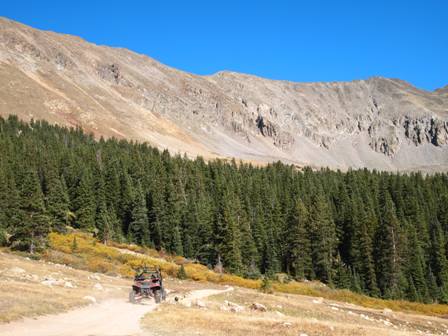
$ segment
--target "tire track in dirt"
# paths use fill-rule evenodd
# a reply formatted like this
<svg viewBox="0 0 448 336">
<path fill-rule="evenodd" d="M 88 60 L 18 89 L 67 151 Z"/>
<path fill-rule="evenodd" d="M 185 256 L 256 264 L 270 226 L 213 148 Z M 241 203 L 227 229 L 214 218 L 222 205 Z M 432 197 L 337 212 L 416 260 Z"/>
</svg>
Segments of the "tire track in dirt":
<svg viewBox="0 0 448 336">
<path fill-rule="evenodd" d="M 141 318 L 146 314 L 156 309 L 156 305 L 153 300 L 139 304 L 132 304 L 124 300 L 112 299 L 57 315 L 42 316 L 35 319 L 28 318 L 7 324 L 0 325 L 0 335 L 5 336 L 126 336 L 135 336 L 144 334 L 140 324 Z M 233 289 L 231 288 L 224 290 L 205 289 L 192 291 L 186 296 L 186 300 L 194 300 L 204 298 L 208 296 L 222 293 Z"/>
</svg>

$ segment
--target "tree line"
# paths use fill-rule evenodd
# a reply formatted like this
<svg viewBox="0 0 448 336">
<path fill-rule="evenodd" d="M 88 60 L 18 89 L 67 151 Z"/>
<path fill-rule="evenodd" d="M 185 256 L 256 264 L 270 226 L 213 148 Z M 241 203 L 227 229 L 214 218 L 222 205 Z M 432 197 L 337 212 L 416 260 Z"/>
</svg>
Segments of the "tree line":
<svg viewBox="0 0 448 336">
<path fill-rule="evenodd" d="M 448 174 L 442 173 L 424 176 L 420 173 L 401 174 L 364 170 L 341 171 L 301 169 L 278 162 L 262 167 L 231 161 L 215 160 L 207 163 L 200 157 L 194 160 L 172 155 L 143 143 L 113 139 L 98 139 L 78 128 L 55 127 L 44 121 L 23 122 L 14 116 L 0 120 L 0 243 L 31 252 L 44 248 L 47 234 L 52 231 L 64 232 L 69 226 L 91 232 L 103 241 L 114 240 L 141 244 L 194 259 L 211 267 L 221 262 L 227 271 L 253 278 L 282 272 L 297 280 L 320 280 L 330 285 L 378 297 L 426 302 L 448 302 L 448 271 L 447 250 L 448 214 Z"/>
</svg>

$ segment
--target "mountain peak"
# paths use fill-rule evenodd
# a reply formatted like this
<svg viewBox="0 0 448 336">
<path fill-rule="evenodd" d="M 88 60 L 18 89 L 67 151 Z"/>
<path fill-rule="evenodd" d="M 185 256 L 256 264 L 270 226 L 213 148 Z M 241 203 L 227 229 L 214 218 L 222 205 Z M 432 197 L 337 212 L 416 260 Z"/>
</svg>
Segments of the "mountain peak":
<svg viewBox="0 0 448 336">
<path fill-rule="evenodd" d="M 260 163 L 280 160 L 297 165 L 324 166 L 343 169 L 363 167 L 391 170 L 445 170 L 448 166 L 448 100 L 447 96 L 420 90 L 401 80 L 378 77 L 348 82 L 298 83 L 264 78 L 230 71 L 222 71 L 210 76 L 199 76 L 174 69 L 143 55 L 124 49 L 94 45 L 74 36 L 45 32 L 2 18 L 0 24 L 0 115 L 15 114 L 24 119 L 45 119 L 51 122 L 71 126 L 80 126 L 98 136 L 125 138 L 146 141 L 175 153 L 186 153 L 191 156 L 201 155 L 207 158 L 234 158 Z"/>
</svg>

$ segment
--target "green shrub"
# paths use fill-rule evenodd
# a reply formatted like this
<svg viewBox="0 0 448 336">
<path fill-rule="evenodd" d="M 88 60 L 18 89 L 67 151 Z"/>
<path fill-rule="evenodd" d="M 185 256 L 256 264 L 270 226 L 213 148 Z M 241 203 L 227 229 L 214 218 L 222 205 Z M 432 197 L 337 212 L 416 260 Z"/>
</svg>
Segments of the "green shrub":
<svg viewBox="0 0 448 336">
<path fill-rule="evenodd" d="M 260 291 L 261 291 L 264 293 L 271 294 L 273 293 L 272 284 L 271 280 L 266 276 L 264 278 L 263 276 L 262 282 L 260 287 Z"/>
<path fill-rule="evenodd" d="M 177 273 L 177 278 L 183 280 L 187 279 L 187 274 L 185 270 L 184 265 L 182 264 L 179 269 Z"/>
</svg>

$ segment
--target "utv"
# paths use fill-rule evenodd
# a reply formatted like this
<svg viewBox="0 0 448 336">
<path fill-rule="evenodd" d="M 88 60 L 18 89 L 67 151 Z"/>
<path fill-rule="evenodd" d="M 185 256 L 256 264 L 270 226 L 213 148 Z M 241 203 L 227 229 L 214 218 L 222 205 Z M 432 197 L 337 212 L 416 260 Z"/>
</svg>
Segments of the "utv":
<svg viewBox="0 0 448 336">
<path fill-rule="evenodd" d="M 142 270 L 138 271 L 134 278 L 134 282 L 132 286 L 132 289 L 129 294 L 129 301 L 132 303 L 142 302 L 140 301 L 144 298 L 148 298 L 153 297 L 156 303 L 160 303 L 161 301 L 166 299 L 166 292 L 163 285 L 163 281 L 161 273 L 158 268 L 152 268 L 144 267 Z"/>
</svg>

